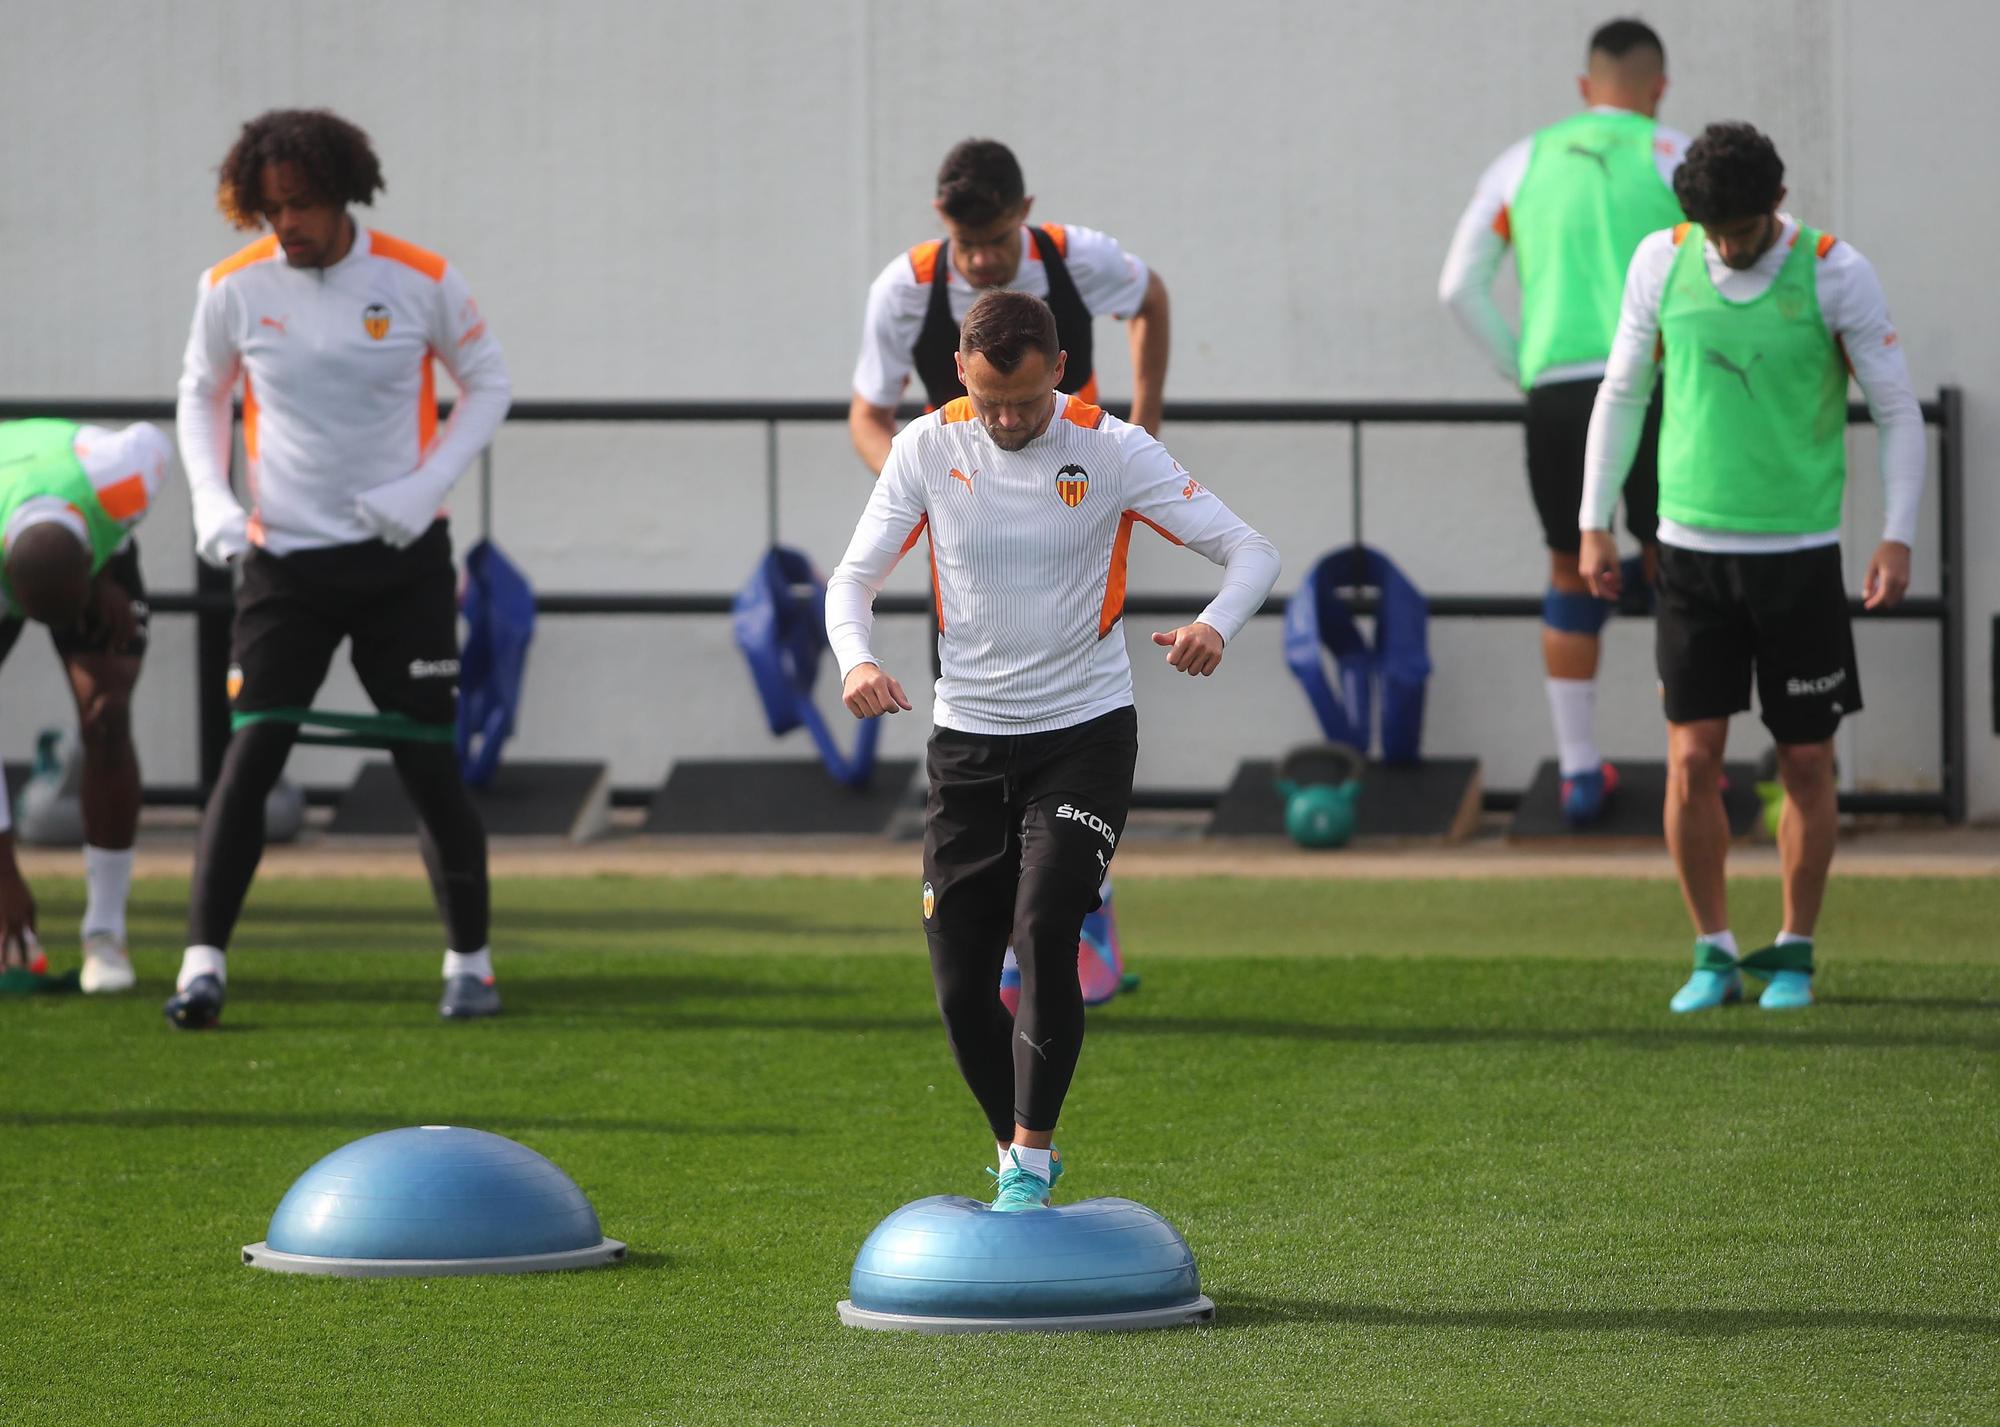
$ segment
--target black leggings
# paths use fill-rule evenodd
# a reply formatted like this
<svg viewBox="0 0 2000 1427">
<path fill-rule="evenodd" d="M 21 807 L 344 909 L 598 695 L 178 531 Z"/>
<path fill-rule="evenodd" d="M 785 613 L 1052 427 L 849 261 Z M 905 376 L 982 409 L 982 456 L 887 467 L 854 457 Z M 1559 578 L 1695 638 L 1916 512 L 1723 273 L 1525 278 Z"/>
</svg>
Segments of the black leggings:
<svg viewBox="0 0 2000 1427">
<path fill-rule="evenodd" d="M 203 820 L 190 900 L 188 942 L 226 949 L 265 845 L 264 801 L 277 780 L 299 732 L 295 725 L 270 722 L 250 724 L 233 734 Z M 405 744 L 392 749 L 392 758 L 421 823 L 421 850 L 451 949 L 470 953 L 488 946 L 489 894 L 484 826 L 464 784 L 453 747 L 440 744 Z"/>
<path fill-rule="evenodd" d="M 1098 904 L 1098 891 L 1127 819 L 1137 750 L 1136 719 L 1129 706 L 1069 728 L 1024 735 L 979 735 L 940 729 L 931 738 L 926 764 L 930 783 L 924 858 L 926 930 L 938 1002 L 955 1058 L 999 1142 L 1011 1142 L 1016 1124 L 1033 1131 L 1053 1131 L 1080 1056 L 1085 1019 L 1076 963 L 1083 920 Z M 999 999 L 998 982 L 1010 935 L 1022 970 L 1019 1016 L 1010 1017 Z"/>
</svg>

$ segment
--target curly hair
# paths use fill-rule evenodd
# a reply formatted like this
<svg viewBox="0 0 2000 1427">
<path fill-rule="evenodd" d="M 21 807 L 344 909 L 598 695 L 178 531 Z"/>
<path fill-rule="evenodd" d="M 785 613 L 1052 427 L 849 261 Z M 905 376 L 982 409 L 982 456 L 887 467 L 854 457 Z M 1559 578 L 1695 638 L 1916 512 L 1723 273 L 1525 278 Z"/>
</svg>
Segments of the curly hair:
<svg viewBox="0 0 2000 1427">
<path fill-rule="evenodd" d="M 973 138 L 962 141 L 949 150 L 937 174 L 937 200 L 945 215 L 954 222 L 980 228 L 999 221 L 1019 206 L 1025 196 L 1024 178 L 1014 154 L 997 140 Z"/>
<path fill-rule="evenodd" d="M 1711 123 L 1690 146 L 1672 184 L 1686 218 L 1704 225 L 1756 217 L 1773 212 L 1783 191 L 1784 164 L 1770 139 L 1748 123 Z"/>
<path fill-rule="evenodd" d="M 228 221 L 239 229 L 254 230 L 264 225 L 262 183 L 266 167 L 273 163 L 297 163 L 313 193 L 330 202 L 369 204 L 386 185 L 368 136 L 362 129 L 327 110 L 271 110 L 246 123 L 219 169 L 218 204 Z"/>
</svg>

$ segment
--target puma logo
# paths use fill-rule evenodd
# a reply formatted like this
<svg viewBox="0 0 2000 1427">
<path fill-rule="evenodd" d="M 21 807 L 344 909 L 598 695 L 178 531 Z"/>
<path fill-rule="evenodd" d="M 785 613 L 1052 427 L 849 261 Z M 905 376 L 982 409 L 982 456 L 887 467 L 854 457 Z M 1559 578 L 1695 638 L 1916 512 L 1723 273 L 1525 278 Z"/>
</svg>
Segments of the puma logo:
<svg viewBox="0 0 2000 1427">
<path fill-rule="evenodd" d="M 1028 1037 L 1024 1031 L 1017 1031 L 1019 1039 L 1030 1045 L 1039 1057 L 1046 1061 L 1045 1046 L 1053 1041 L 1054 1037 L 1050 1037 L 1038 1044 Z"/>
<path fill-rule="evenodd" d="M 968 491 L 974 491 L 973 479 L 979 472 L 979 468 L 975 468 L 969 475 L 954 467 L 949 470 L 949 477 L 966 485 Z"/>
<path fill-rule="evenodd" d="M 1707 365 L 1719 368 L 1737 376 L 1741 380 L 1747 396 L 1754 400 L 1755 396 L 1751 381 L 1750 373 L 1765 354 L 1759 352 L 1744 366 L 1739 366 L 1725 354 L 1714 348 L 1704 348 L 1704 360 Z"/>
<path fill-rule="evenodd" d="M 1608 162 L 1605 150 L 1593 150 L 1579 143 L 1571 142 L 1566 147 L 1567 153 L 1586 158 L 1596 163 L 1604 174 L 1608 177 Z"/>
<path fill-rule="evenodd" d="M 286 335 L 286 325 L 289 320 L 288 316 L 276 319 L 264 315 L 260 320 L 260 325 L 273 328 L 282 336 Z"/>
<path fill-rule="evenodd" d="M 1100 864 L 1100 876 L 1108 875 L 1108 859 L 1105 852 L 1101 849 L 1096 849 L 1095 855 Z"/>
</svg>

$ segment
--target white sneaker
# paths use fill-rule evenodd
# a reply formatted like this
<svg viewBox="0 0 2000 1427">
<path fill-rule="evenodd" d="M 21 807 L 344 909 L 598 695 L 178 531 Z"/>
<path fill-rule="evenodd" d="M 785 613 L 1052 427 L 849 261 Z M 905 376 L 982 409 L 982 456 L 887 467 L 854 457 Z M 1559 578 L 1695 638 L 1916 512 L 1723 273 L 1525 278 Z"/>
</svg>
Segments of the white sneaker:
<svg viewBox="0 0 2000 1427">
<path fill-rule="evenodd" d="M 91 933 L 84 938 L 80 986 L 85 994 L 103 994 L 124 992 L 133 988 L 136 978 L 125 947 L 122 943 L 106 933 Z"/>
</svg>

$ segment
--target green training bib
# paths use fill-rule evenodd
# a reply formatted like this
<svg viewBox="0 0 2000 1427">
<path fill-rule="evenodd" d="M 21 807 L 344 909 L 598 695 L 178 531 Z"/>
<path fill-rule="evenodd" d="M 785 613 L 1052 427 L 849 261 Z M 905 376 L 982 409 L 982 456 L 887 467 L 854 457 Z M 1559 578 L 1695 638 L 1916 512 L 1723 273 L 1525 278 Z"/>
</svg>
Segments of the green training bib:
<svg viewBox="0 0 2000 1427">
<path fill-rule="evenodd" d="M 93 573 L 101 569 L 127 538 L 128 531 L 106 513 L 73 445 L 80 427 L 75 423 L 51 419 L 33 419 L 0 423 L 0 531 L 4 531 L 21 505 L 32 499 L 47 496 L 61 500 L 82 514 L 90 537 Z M 13 608 L 12 595 L 0 561 L 0 605 Z"/>
<path fill-rule="evenodd" d="M 1703 229 L 1690 224 L 1678 247 L 1659 311 L 1666 388 L 1659 454 L 1660 514 L 1684 525 L 1747 533 L 1806 534 L 1840 526 L 1846 473 L 1845 440 L 1848 372 L 1843 353 L 1825 325 L 1817 294 L 1816 271 L 1823 237 L 1802 226 L 1776 278 L 1761 296 L 1734 303 L 1717 292 L 1705 262 Z"/>
<path fill-rule="evenodd" d="M 1508 215 L 1522 297 L 1520 376 L 1524 390 L 1548 367 L 1606 360 L 1613 345 L 1627 268 L 1640 241 L 1651 232 L 1674 226 L 1683 218 L 1677 199 L 1660 175 L 1654 157 L 1656 121 L 1639 113 L 1582 112 L 1536 133 L 1529 164 Z"/>
</svg>

